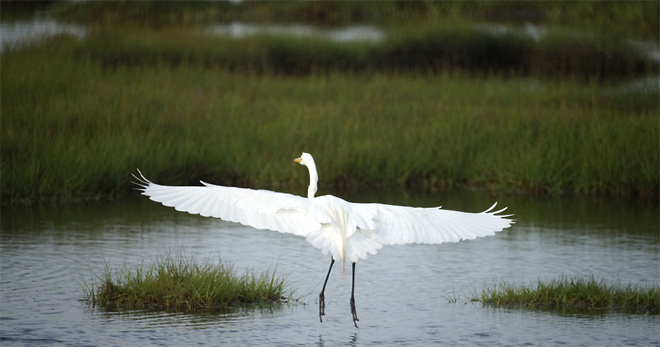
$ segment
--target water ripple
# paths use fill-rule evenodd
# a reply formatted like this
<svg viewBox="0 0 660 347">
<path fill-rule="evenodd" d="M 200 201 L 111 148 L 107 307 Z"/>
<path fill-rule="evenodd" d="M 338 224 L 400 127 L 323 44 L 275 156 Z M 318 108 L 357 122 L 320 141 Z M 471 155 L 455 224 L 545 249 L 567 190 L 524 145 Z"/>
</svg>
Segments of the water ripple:
<svg viewBox="0 0 660 347">
<path fill-rule="evenodd" d="M 564 275 L 594 274 L 605 279 L 618 279 L 624 282 L 651 281 L 660 282 L 657 265 L 660 261 L 660 243 L 656 232 L 641 232 L 634 229 L 649 229 L 648 220 L 631 211 L 618 217 L 640 220 L 639 225 L 625 223 L 625 230 L 613 224 L 599 225 L 585 223 L 581 227 L 521 220 L 514 228 L 495 237 L 454 244 L 392 246 L 381 249 L 378 254 L 358 263 L 355 291 L 360 330 L 353 329 L 348 305 L 351 287 L 350 272 L 333 271 L 326 292 L 326 315 L 322 324 L 318 322 L 317 298 L 329 260 L 300 238 L 177 213 L 151 203 L 138 201 L 121 204 L 101 204 L 90 207 L 74 206 L 50 210 L 46 208 L 2 209 L 0 248 L 0 342 L 4 345 L 64 344 L 75 345 L 218 345 L 415 345 L 443 344 L 454 345 L 548 345 L 552 344 L 649 345 L 660 343 L 657 333 L 658 316 L 617 315 L 560 315 L 549 313 L 484 308 L 467 300 L 475 290 L 504 279 L 513 283 L 522 283 Z M 245 308 L 219 313 L 190 313 L 155 311 L 110 311 L 89 307 L 82 301 L 81 285 L 106 267 L 120 268 L 162 259 L 169 253 L 196 257 L 215 262 L 221 259 L 235 262 L 236 271 L 272 269 L 287 277 L 302 300 L 270 309 Z"/>
</svg>

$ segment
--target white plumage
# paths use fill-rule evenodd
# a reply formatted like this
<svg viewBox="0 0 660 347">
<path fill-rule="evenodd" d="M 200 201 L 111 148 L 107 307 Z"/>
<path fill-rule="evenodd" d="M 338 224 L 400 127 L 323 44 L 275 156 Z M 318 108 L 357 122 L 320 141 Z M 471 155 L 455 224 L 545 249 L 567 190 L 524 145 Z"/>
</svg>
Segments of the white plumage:
<svg viewBox="0 0 660 347">
<path fill-rule="evenodd" d="M 496 203 L 482 213 L 470 213 L 434 208 L 421 208 L 371 203 L 352 203 L 331 195 L 315 197 L 318 177 L 314 160 L 310 154 L 304 153 L 296 161 L 308 168 L 310 175 L 310 184 L 307 198 L 285 193 L 214 185 L 202 182 L 203 186 L 166 186 L 152 183 L 141 174 L 136 178 L 142 192 L 152 200 L 182 211 L 207 217 L 213 217 L 261 229 L 266 229 L 305 237 L 308 242 L 333 258 L 328 275 L 335 260 L 342 260 L 342 268 L 346 262 L 354 263 L 370 254 L 375 254 L 382 246 L 411 243 L 435 244 L 465 240 L 492 235 L 512 225 L 511 215 L 497 215 L 507 208 L 493 212 Z M 323 290 L 320 296 L 320 315 L 324 314 Z M 352 296 L 351 300 L 354 323 L 357 319 Z"/>
</svg>

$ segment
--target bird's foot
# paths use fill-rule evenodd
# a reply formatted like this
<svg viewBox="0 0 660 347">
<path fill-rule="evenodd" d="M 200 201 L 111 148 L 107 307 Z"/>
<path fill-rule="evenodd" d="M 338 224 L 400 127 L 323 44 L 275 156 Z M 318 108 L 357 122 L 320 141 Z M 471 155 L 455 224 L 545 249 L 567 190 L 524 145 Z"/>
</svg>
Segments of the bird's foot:
<svg viewBox="0 0 660 347">
<path fill-rule="evenodd" d="M 353 297 L 351 297 L 350 301 L 351 311 L 353 319 L 354 324 L 357 329 L 358 327 L 356 323 L 359 320 L 357 316 L 355 305 L 355 301 Z"/>
<path fill-rule="evenodd" d="M 319 296 L 319 314 L 320 322 L 322 322 L 322 316 L 325 315 L 325 300 L 324 293 L 321 293 Z"/>
</svg>

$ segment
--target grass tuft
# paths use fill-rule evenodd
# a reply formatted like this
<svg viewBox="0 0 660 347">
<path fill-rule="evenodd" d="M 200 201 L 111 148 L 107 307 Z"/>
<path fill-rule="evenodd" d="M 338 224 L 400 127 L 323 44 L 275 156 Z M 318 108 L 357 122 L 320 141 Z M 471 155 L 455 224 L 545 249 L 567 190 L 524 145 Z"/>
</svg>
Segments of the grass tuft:
<svg viewBox="0 0 660 347">
<path fill-rule="evenodd" d="M 580 311 L 607 311 L 631 313 L 660 314 L 660 287 L 654 285 L 611 283 L 592 277 L 586 278 L 570 278 L 564 277 L 548 281 L 538 281 L 536 285 L 528 285 L 516 286 L 503 282 L 490 288 L 484 289 L 480 295 L 475 295 L 474 301 L 479 301 L 488 306 L 498 307 Z"/>
<path fill-rule="evenodd" d="M 248 305 L 271 305 L 281 303 L 291 295 L 284 280 L 275 276 L 275 271 L 258 274 L 247 272 L 241 275 L 233 271 L 233 266 L 222 262 L 214 264 L 209 261 L 199 263 L 193 258 L 173 258 L 169 256 L 148 266 L 141 264 L 133 270 L 126 267 L 113 271 L 107 266 L 102 274 L 83 284 L 84 300 L 94 307 L 137 309 L 160 309 L 190 311 L 214 311 Z"/>
</svg>

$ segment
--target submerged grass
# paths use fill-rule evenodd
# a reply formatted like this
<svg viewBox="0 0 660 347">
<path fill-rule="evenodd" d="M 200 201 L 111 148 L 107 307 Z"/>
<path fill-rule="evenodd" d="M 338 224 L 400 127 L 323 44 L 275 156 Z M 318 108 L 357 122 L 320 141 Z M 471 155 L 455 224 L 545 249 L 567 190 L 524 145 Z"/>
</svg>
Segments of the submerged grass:
<svg viewBox="0 0 660 347">
<path fill-rule="evenodd" d="M 637 313 L 660 314 L 660 287 L 654 285 L 611 283 L 591 277 L 587 278 L 563 278 L 547 281 L 540 281 L 535 285 L 529 285 L 515 286 L 504 282 L 491 288 L 486 289 L 474 299 L 488 306 L 499 307 L 540 309 L 572 311 L 608 311 Z"/>
<path fill-rule="evenodd" d="M 148 309 L 161 309 L 191 311 L 214 311 L 233 307 L 249 305 L 268 305 L 280 303 L 290 296 L 285 280 L 275 277 L 275 272 L 265 272 L 259 275 L 247 272 L 243 275 L 236 274 L 232 266 L 224 263 L 214 264 L 210 262 L 198 263 L 194 258 L 176 258 L 168 257 L 148 266 L 141 264 L 135 269 L 125 267 L 114 272 L 107 267 L 104 273 L 83 284 L 84 299 L 91 305 L 109 308 Z"/>
<path fill-rule="evenodd" d="M 130 173 L 139 167 L 152 180 L 169 184 L 195 184 L 199 179 L 220 184 L 303 190 L 307 183 L 306 173 L 290 162 L 303 150 L 314 154 L 321 173 L 321 188 L 350 188 L 359 185 L 411 186 L 426 189 L 442 187 L 473 186 L 538 193 L 658 197 L 657 171 L 660 166 L 657 88 L 651 90 L 564 81 L 545 81 L 493 73 L 479 77 L 454 69 L 428 75 L 421 71 L 414 73 L 313 73 L 307 76 L 258 75 L 188 63 L 170 65 L 157 60 L 147 65 L 107 67 L 80 51 L 80 44 L 73 39 L 57 38 L 35 46 L 3 53 L 0 77 L 2 88 L 1 147 L 1 195 L 4 202 L 114 196 L 130 189 Z"/>
</svg>

